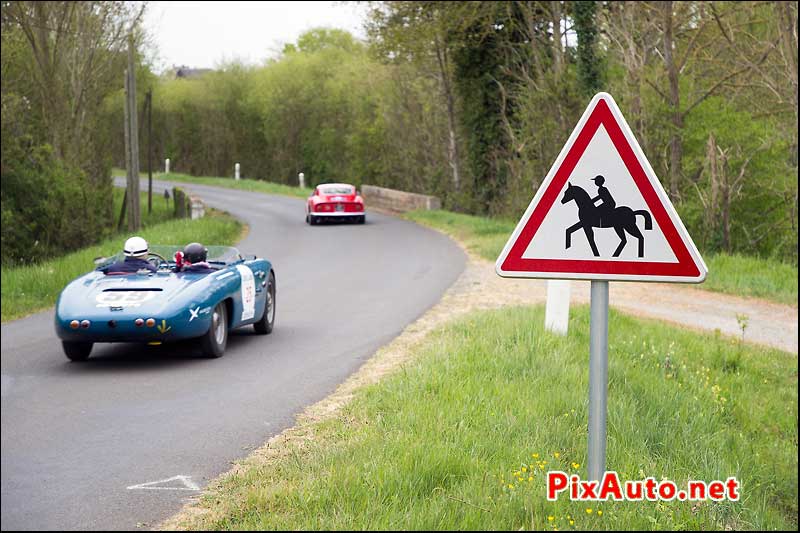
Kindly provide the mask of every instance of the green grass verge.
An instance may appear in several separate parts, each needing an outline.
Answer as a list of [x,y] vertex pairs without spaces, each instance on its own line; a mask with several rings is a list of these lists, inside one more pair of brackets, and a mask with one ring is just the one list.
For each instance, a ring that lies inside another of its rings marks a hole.
[[[698,288],[740,296],[763,298],[781,303],[798,306],[798,267],[778,260],[725,254],[704,255],[709,271],[706,281]],[[405,214],[406,218],[442,231],[465,243],[469,250],[492,262],[496,260],[515,227],[516,223],[509,220],[500,220],[436,210],[437,211],[416,211]]]
[[[2,321],[12,320],[54,305],[60,292],[68,282],[94,268],[93,259],[99,256],[108,256],[120,252],[128,233],[105,240],[101,243],[37,265],[6,268],[2,269]],[[141,231],[140,235],[153,244],[177,244],[199,241],[210,244],[229,245],[237,241],[242,231],[242,225],[229,215],[207,210],[206,217],[195,220],[184,219],[164,221],[150,225]],[[156,208],[156,198],[154,198],[153,218],[157,219],[165,213]],[[145,194],[143,219],[147,220]]]
[[[276,194],[307,199],[313,189],[296,187],[261,180],[251,179],[241,179],[237,181],[232,178],[218,177],[199,177],[186,174],[176,173],[159,173],[154,175],[154,179],[214,186],[234,189],[272,194]],[[126,170],[115,168],[113,172],[115,176],[124,176]],[[146,174],[139,174],[146,179]]]
[[318,424],[303,440],[268,463],[252,460],[200,501],[211,513],[200,514],[188,527],[204,529],[291,530],[346,529],[442,530],[583,529],[629,530],[676,529],[797,529],[797,358],[787,353],[611,313],[609,349],[608,468],[618,470],[624,480],[667,477],[684,486],[687,479],[717,480],[737,475],[742,485],[740,502],[578,503],[545,500],[543,472],[554,468],[586,475],[589,314],[585,306],[573,310],[568,338],[556,337],[543,331],[543,309],[536,307],[476,313],[431,334],[424,342],[418,359],[378,384],[361,389],[339,417]]
[[222,187],[234,189],[272,194],[276,194],[301,198],[308,198],[313,189],[296,187],[259,180],[249,179],[241,179],[237,181],[232,178],[212,177],[198,177],[181,174],[171,173],[169,174],[159,174],[158,179],[168,180],[178,182],[192,183]]

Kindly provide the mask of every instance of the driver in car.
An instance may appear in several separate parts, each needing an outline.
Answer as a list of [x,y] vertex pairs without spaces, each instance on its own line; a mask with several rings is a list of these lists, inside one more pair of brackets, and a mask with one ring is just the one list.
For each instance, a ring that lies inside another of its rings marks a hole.
[[100,270],[106,274],[124,274],[135,273],[141,270],[147,270],[151,272],[156,272],[156,267],[146,259],[149,253],[148,243],[142,238],[138,236],[128,238],[124,245],[123,252],[125,257],[123,261],[118,261]]

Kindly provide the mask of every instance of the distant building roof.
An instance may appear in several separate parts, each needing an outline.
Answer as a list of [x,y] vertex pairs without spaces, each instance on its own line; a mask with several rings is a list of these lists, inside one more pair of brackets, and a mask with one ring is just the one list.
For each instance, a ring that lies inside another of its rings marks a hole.
[[175,78],[197,78],[203,75],[213,71],[213,69],[203,68],[191,68],[184,66],[182,66],[175,69]]

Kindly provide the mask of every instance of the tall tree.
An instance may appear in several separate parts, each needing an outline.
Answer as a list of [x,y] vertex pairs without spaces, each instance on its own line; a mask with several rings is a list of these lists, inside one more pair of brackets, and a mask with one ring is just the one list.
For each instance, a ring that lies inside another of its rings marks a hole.
[[457,44],[452,41],[454,31],[463,21],[466,10],[462,6],[441,2],[407,1],[371,2],[368,30],[375,47],[383,58],[398,62],[411,62],[417,65],[422,73],[427,72],[436,80],[447,115],[447,160],[451,172],[453,189],[457,192],[461,190],[462,178],[460,146],[461,140],[457,124],[457,105],[454,84],[453,51]]
[[77,2],[65,1],[43,2],[15,1],[4,3],[2,8],[3,24],[16,26],[24,33],[35,60],[31,67],[31,73],[37,94],[35,101],[40,107],[49,141],[57,156],[69,163],[85,167],[89,148],[86,141],[94,125],[90,121],[106,96],[121,84],[121,73],[124,68],[126,39],[129,32],[136,31],[143,15],[144,5],[134,6],[122,1],[113,2],[103,1]]
[[584,96],[591,96],[600,90],[602,86],[601,71],[597,50],[598,27],[595,16],[596,2],[592,0],[580,0],[575,2],[574,11],[575,29],[578,41],[577,52],[578,84]]

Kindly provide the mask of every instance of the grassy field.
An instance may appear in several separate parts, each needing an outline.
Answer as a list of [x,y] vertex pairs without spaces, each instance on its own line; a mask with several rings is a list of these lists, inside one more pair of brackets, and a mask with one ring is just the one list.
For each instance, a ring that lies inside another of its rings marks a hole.
[[[199,177],[186,174],[176,173],[159,173],[154,175],[154,179],[214,186],[272,194],[277,194],[301,198],[308,198],[313,189],[296,187],[259,180],[251,179],[242,179],[237,181],[232,178],[220,177]],[[113,169],[114,175],[125,176],[125,169]],[[143,177],[146,178],[146,174],[139,174]]]
[[545,500],[543,473],[553,468],[586,475],[588,311],[584,306],[573,312],[567,339],[544,333],[542,308],[519,308],[473,314],[428,336],[417,359],[379,384],[360,390],[338,418],[314,425],[301,441],[268,463],[251,458],[237,474],[228,476],[200,502],[207,510],[185,526],[203,529],[433,529],[558,529],[649,530],[796,529],[798,512],[797,403],[797,358],[786,353],[611,313],[609,346],[608,467],[619,471],[623,480],[668,477],[684,487],[688,478],[710,481],[736,475],[742,485],[740,502],[578,503]]
[[[764,259],[738,255],[710,254],[703,257],[710,271],[706,280],[699,288],[736,295],[762,298],[781,303],[798,306],[798,266],[771,259]],[[485,259],[495,262],[516,224],[512,221],[490,219],[440,210],[438,211],[417,211],[406,214],[406,218],[448,233],[462,242],[472,251]]]
[[[37,265],[8,268],[2,270],[2,321],[12,320],[54,305],[59,293],[69,281],[94,268],[93,259],[99,256],[107,256],[119,253],[128,235],[124,234],[106,240],[101,243]],[[179,219],[165,221],[160,217],[166,217],[166,210],[155,207],[165,202],[162,198],[154,198],[152,217],[146,215],[146,194],[143,204],[143,219],[151,223],[139,233],[149,242],[155,244],[183,244],[194,241],[225,245],[234,243],[241,235],[242,225],[228,215],[208,210],[206,217],[197,220]],[[118,216],[119,205],[114,205]],[[121,194],[118,200],[115,194],[115,200],[121,202]]]

